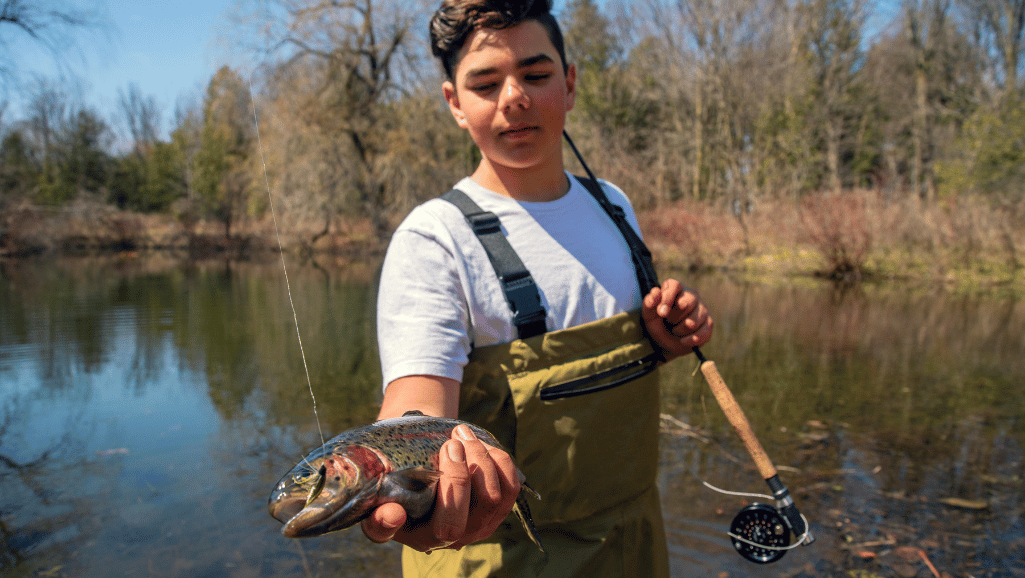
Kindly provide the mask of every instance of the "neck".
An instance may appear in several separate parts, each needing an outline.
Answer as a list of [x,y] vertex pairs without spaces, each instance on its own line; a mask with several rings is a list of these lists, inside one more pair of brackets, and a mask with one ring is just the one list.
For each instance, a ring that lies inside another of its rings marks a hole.
[[555,162],[549,163],[545,166],[535,166],[528,169],[518,169],[500,166],[483,159],[471,177],[478,184],[488,189],[519,201],[532,202],[547,202],[559,199],[569,191],[570,184],[565,175],[561,157]]

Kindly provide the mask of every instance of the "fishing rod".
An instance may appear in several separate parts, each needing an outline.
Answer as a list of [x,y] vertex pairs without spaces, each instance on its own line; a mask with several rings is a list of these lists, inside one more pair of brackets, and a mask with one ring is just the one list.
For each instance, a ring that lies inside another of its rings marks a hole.
[[[796,508],[787,488],[780,480],[775,468],[757,439],[746,417],[712,361],[706,359],[696,345],[693,349],[701,363],[700,369],[731,424],[740,436],[774,496],[764,496],[775,501],[775,505],[755,503],[744,509],[735,517],[728,533],[738,553],[749,560],[764,564],[778,560],[790,549],[799,545],[809,545],[814,541],[806,521]],[[626,219],[623,210],[613,205],[601,191],[598,181],[567,132],[563,131],[563,136],[591,181],[584,185],[621,231],[628,245],[640,287],[650,289],[660,285],[652,264],[651,253]],[[790,546],[790,531],[799,538],[797,544]],[[725,492],[706,483],[716,491]]]
[[[757,468],[772,492],[775,505],[754,503],[740,511],[732,522],[729,535],[734,546],[743,557],[756,563],[767,564],[782,558],[788,550],[799,545],[809,546],[814,540],[806,520],[796,507],[787,488],[779,478],[777,471],[755,435],[750,423],[718,371],[714,362],[707,359],[696,345],[693,350],[700,362],[700,370],[727,418],[745,445]],[[790,532],[798,538],[798,543],[790,545]]]

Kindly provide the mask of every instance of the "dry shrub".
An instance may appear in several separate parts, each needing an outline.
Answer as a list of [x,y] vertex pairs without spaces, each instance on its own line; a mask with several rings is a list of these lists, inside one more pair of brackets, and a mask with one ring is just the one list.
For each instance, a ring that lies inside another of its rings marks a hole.
[[730,255],[738,250],[733,230],[736,226],[732,219],[715,210],[711,205],[682,201],[669,206],[638,214],[638,220],[646,240],[654,252],[675,266],[680,266],[694,271],[708,268],[726,261]]
[[826,262],[826,269],[821,272],[824,276],[839,280],[858,280],[864,275],[866,258],[872,243],[868,217],[866,213],[866,194],[848,193],[839,195],[829,194],[810,196],[803,199],[800,206],[800,220],[803,233],[807,239],[821,254]]
[[885,253],[907,255],[905,266],[918,267],[925,263],[933,276],[944,276],[949,270],[962,269],[988,270],[1002,262],[1011,272],[1022,269],[1021,247],[1025,246],[1025,229],[1022,225],[1023,208],[1014,206],[994,206],[990,199],[967,195],[942,200],[933,204],[923,202],[914,194],[891,201],[881,197],[868,197],[874,245]]
[[47,216],[43,210],[26,202],[5,202],[0,205],[0,256],[24,256],[39,253],[48,249],[49,245],[41,230]]
[[54,245],[69,253],[91,252],[96,250],[111,251],[134,251],[147,246],[147,229],[140,214],[120,210],[105,204],[97,199],[82,195],[61,209],[49,222],[50,236]]

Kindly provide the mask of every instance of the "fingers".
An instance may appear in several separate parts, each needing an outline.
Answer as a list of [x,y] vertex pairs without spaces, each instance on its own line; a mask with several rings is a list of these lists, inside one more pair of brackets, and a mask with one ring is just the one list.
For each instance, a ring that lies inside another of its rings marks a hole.
[[406,521],[406,514],[403,507],[395,503],[387,503],[375,509],[371,516],[362,522],[361,527],[367,538],[376,543],[384,543],[392,540]]
[[464,446],[460,441],[450,440],[441,448],[439,466],[443,474],[438,483],[435,505],[435,513],[431,520],[433,535],[444,545],[452,544],[463,538],[466,528],[471,496],[471,485]]
[[487,503],[497,503],[501,497],[501,483],[487,446],[476,437],[467,425],[459,425],[453,433],[463,442],[466,453],[475,496],[477,500]]
[[433,516],[425,523],[407,524],[407,517],[404,509],[396,503],[386,503],[376,508],[369,518],[361,523],[364,533],[372,542],[383,543],[391,539],[422,552],[449,547],[464,537],[471,497],[471,483],[462,443],[458,440],[450,440],[443,445],[439,454],[439,468],[442,473],[436,489]]
[[502,487],[498,471],[487,445],[480,441],[471,429],[465,425],[459,425],[452,433],[453,437],[458,438],[466,452],[466,459],[471,487],[473,487],[473,505],[466,521],[465,535],[453,546],[460,547],[491,535],[482,536],[482,532],[496,514],[502,495]]
[[466,524],[465,536],[452,547],[459,547],[489,537],[509,512],[519,490],[519,482],[516,467],[506,452],[479,441],[468,426],[461,425],[452,433],[461,440],[466,452],[466,456],[472,487],[471,507]]
[[511,457],[504,451],[481,442],[466,425],[460,425],[453,433],[453,438],[442,446],[439,456],[439,469],[442,473],[437,486],[433,513],[428,523],[409,525],[404,509],[397,504],[389,503],[381,505],[362,524],[363,531],[370,540],[380,543],[393,539],[420,551],[428,551],[441,548],[459,549],[463,546],[491,536],[512,508],[520,489],[520,474]]
[[668,358],[690,353],[693,347],[703,345],[711,338],[713,323],[708,311],[696,291],[686,288],[675,279],[668,279],[660,286],[652,289],[643,301],[642,317],[649,335],[664,351]]
[[519,494],[521,483],[520,478],[521,474],[509,454],[497,448],[486,446],[490,457],[495,466],[501,488],[499,501],[492,509],[490,519],[482,520],[481,527],[476,536],[477,540],[485,539],[493,534],[511,510]]

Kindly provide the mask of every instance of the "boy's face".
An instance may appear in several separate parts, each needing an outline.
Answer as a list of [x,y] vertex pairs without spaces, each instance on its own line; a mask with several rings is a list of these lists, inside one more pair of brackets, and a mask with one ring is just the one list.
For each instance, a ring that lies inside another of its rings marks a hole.
[[454,74],[454,82],[444,82],[443,91],[452,113],[460,127],[467,129],[488,163],[512,169],[533,169],[556,163],[561,171],[561,139],[566,114],[574,105],[575,70],[571,65],[565,73],[561,59],[541,24],[528,20],[515,26],[502,29],[478,29],[472,33],[460,51]]

